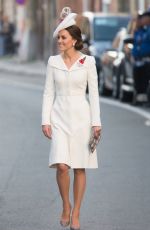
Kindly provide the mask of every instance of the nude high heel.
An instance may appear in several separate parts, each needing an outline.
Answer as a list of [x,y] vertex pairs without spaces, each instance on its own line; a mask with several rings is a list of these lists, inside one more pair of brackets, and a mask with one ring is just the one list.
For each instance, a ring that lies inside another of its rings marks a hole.
[[[63,217],[60,221],[60,225],[65,228],[66,227],[70,224],[70,218],[69,216],[69,220],[64,220]],[[70,206],[70,213],[71,215],[71,210],[72,208],[70,204]]]
[[70,230],[80,230],[80,227],[76,227],[72,225],[70,225]]
[[70,219],[69,221],[61,220],[60,221],[60,225],[65,228],[66,227],[70,224]]

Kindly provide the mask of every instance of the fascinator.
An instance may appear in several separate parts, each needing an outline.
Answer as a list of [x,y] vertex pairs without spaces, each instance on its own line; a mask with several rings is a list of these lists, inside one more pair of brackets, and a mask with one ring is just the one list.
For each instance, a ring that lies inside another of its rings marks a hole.
[[61,14],[60,15],[60,20],[59,20],[60,22],[55,30],[53,34],[53,37],[56,37],[58,35],[59,31],[60,31],[66,28],[76,24],[75,19],[75,18],[77,15],[76,13],[72,13],[70,7],[64,7],[62,10]]

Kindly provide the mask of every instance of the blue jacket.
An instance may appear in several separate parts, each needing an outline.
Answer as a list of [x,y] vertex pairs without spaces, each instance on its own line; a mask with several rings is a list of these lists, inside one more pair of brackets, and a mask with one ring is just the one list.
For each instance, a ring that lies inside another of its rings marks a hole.
[[145,26],[145,27],[138,29],[134,34],[134,40],[132,54],[135,59],[140,59],[144,57],[149,57],[150,55],[150,26]]
[[144,26],[144,32],[142,38],[141,49],[140,53],[141,51],[141,56],[144,57],[150,57],[150,26],[146,26],[145,28]]
[[139,28],[139,29],[135,31],[134,36],[134,41],[133,45],[132,54],[135,59],[140,59],[141,57],[141,48],[142,38],[144,33],[144,29],[143,28]]

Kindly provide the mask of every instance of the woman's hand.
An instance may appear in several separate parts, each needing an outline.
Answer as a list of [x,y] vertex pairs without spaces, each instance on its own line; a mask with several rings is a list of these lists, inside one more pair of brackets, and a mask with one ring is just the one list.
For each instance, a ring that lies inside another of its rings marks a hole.
[[101,133],[102,127],[100,126],[94,126],[92,127],[93,129],[94,136],[97,140],[99,137],[100,135],[101,137]]
[[50,125],[42,125],[42,130],[45,136],[50,139],[52,138],[52,130]]

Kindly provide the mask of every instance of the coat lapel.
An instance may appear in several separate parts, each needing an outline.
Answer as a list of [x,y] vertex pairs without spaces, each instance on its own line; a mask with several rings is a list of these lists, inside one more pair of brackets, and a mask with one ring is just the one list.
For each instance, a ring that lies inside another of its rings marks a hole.
[[65,63],[62,58],[61,55],[55,55],[57,56],[53,56],[51,59],[51,61],[50,65],[58,69],[67,71],[71,71],[78,70],[85,67],[86,65],[86,59],[85,61],[82,65],[82,63],[80,63],[80,60],[84,58],[86,55],[81,55],[81,57],[72,65],[70,69],[68,69],[66,65],[65,64]]
[[60,55],[55,55],[57,56],[52,56],[50,65],[53,67],[54,67],[61,70],[67,70],[67,68]]

